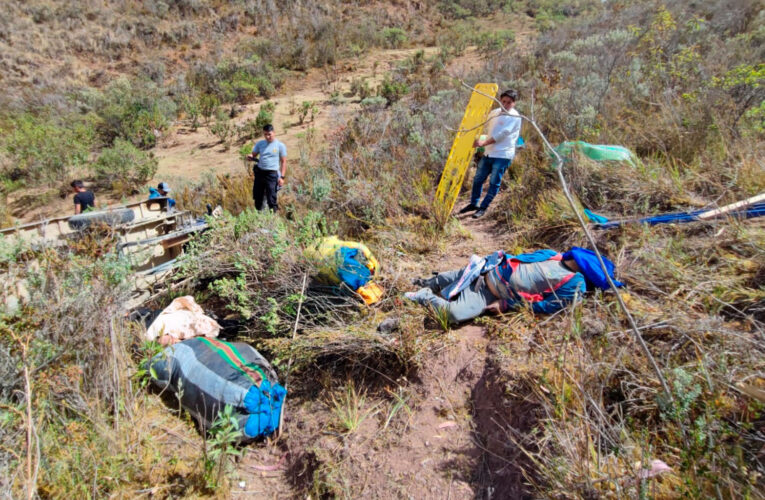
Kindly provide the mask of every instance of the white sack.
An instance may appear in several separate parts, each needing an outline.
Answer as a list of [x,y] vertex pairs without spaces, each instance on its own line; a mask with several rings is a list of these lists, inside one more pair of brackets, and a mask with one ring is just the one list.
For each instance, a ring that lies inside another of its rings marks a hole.
[[218,336],[221,328],[217,322],[204,314],[203,309],[197,304],[192,296],[185,296],[174,299],[170,305],[158,316],[146,331],[146,338],[151,341],[159,339],[162,345],[172,344],[187,339],[198,336],[202,336],[214,338]]

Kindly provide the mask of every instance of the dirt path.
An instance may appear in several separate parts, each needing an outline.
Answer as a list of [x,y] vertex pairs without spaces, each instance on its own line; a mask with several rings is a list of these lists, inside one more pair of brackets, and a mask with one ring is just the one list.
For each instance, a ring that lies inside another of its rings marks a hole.
[[[368,401],[358,409],[367,417],[354,433],[342,434],[334,431],[330,422],[336,417],[327,403],[308,398],[293,400],[286,418],[287,439],[280,445],[250,448],[238,468],[238,476],[232,496],[238,498],[259,491],[278,498],[289,498],[307,484],[315,484],[316,477],[321,477],[333,491],[344,491],[347,497],[441,499],[491,498],[496,479],[507,467],[495,467],[487,442],[493,438],[483,433],[491,424],[480,417],[493,414],[490,409],[501,404],[503,388],[492,385],[493,369],[490,362],[490,342],[484,327],[470,323],[443,334],[442,345],[425,360],[416,380],[399,386],[407,401],[389,427],[390,407],[378,401]],[[496,237],[497,229],[492,221],[462,216],[461,222],[471,237],[437,257],[444,269],[464,265],[471,254],[485,255],[501,247]],[[519,491],[513,483],[502,491]],[[512,481],[521,481],[513,476]]]
[[[395,412],[393,404],[380,399],[356,400],[362,420],[357,429],[347,433],[337,432],[334,403],[315,395],[297,395],[291,400],[285,419],[285,436],[276,444],[249,447],[238,466],[230,497],[295,498],[298,492],[314,489],[312,493],[332,492],[343,497],[435,499],[514,498],[522,496],[522,474],[494,451],[503,452],[495,443],[505,443],[496,419],[505,424],[504,385],[496,383],[497,368],[493,360],[492,343],[484,327],[470,323],[443,334],[442,346],[429,354],[415,381],[404,381],[395,388],[403,404]],[[383,73],[418,49],[376,52],[362,62],[342,66],[335,71],[313,70],[298,79],[289,80],[279,96],[271,100],[276,104],[275,123],[278,135],[290,152],[290,168],[295,168],[302,136],[310,125],[322,133],[359,107],[357,100],[344,97],[332,104],[328,101],[333,92],[345,96],[353,80],[366,77],[373,87]],[[175,141],[159,150],[160,175],[196,178],[214,164],[216,172],[239,172],[242,168],[233,148],[227,152],[219,146],[204,148],[197,146],[213,139],[206,130],[190,134],[176,134]],[[428,256],[441,270],[462,267],[472,254],[485,255],[502,247],[505,242],[493,221],[462,216],[460,222],[471,237],[461,238],[440,255]],[[319,103],[319,116],[309,125],[299,125],[291,108],[305,100]],[[481,61],[473,48],[449,65],[451,75],[469,74]],[[238,120],[254,119],[260,104],[252,104]],[[519,45],[525,45],[533,32],[525,28],[517,31]],[[422,267],[419,272],[424,275],[431,269]],[[424,50],[431,55],[435,47]],[[468,201],[459,200],[458,208]]]

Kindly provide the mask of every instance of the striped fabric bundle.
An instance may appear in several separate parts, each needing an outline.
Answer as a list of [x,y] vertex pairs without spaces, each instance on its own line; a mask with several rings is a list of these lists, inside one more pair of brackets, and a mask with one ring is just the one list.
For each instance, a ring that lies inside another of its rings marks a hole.
[[268,362],[250,345],[240,342],[231,343],[212,338],[196,337],[167,347],[151,360],[152,381],[161,389],[167,389],[180,396],[181,404],[198,422],[203,431],[209,430],[220,412],[228,405],[232,406],[246,440],[272,434],[278,427],[283,402],[287,391],[278,383],[276,375]]

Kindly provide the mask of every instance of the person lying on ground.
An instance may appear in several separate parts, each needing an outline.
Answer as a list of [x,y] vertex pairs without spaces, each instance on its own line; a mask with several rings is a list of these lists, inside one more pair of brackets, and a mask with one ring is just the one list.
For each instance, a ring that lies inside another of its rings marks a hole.
[[168,197],[168,200],[168,208],[172,208],[176,205],[176,201],[168,196],[171,190],[170,185],[166,182],[160,182],[157,187],[158,188],[149,187],[149,200],[164,197]]
[[95,197],[93,192],[85,188],[82,180],[75,180],[70,184],[75,194],[73,198],[75,210],[74,211],[75,215],[80,214],[89,209],[94,208],[95,202]]
[[[472,319],[486,312],[505,312],[528,305],[534,313],[551,314],[579,300],[588,288],[608,289],[609,285],[594,252],[574,246],[570,251],[562,254],[552,250],[538,250],[529,254],[511,255],[498,251],[484,258],[473,255],[468,265],[461,269],[440,273],[428,279],[415,279],[412,283],[423,287],[419,291],[406,293],[405,298],[447,313],[450,322],[457,323]],[[604,256],[604,261],[612,279],[614,264]],[[620,282],[614,280],[615,286],[623,286]]]

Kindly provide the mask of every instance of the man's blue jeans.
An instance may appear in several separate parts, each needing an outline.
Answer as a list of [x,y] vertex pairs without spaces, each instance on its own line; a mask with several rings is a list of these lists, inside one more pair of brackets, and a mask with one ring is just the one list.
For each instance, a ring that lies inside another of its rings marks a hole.
[[502,177],[510,165],[512,160],[501,158],[493,158],[484,156],[481,160],[478,166],[473,182],[471,197],[471,204],[478,206],[481,198],[484,182],[490,177],[488,190],[483,200],[480,205],[480,209],[486,210],[499,191]]

